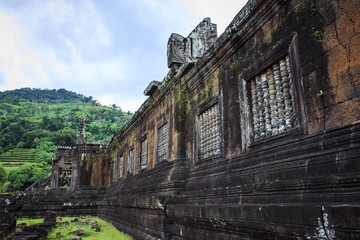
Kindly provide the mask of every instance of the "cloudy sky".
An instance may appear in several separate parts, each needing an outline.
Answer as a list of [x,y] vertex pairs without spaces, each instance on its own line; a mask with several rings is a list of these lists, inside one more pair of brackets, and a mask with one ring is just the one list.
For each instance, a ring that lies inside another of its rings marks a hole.
[[186,37],[200,21],[209,16],[212,21],[218,25],[219,36],[247,1],[244,0],[101,0],[0,0],[0,91],[15,89],[23,87],[57,89],[62,88],[89,96],[92,96],[104,105],[116,104],[126,111],[136,111],[146,98],[142,92],[152,80],[162,80],[168,71],[166,59],[166,47],[169,35],[174,32]]

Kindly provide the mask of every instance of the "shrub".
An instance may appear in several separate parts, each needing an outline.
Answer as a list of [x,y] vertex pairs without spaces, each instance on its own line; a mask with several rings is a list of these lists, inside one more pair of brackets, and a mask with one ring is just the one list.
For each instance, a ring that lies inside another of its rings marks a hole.
[[46,176],[47,171],[50,170],[50,166],[45,163],[28,163],[14,170],[9,173],[7,178],[10,183],[10,186],[9,186],[11,190],[20,190],[24,189],[32,184],[45,178]]

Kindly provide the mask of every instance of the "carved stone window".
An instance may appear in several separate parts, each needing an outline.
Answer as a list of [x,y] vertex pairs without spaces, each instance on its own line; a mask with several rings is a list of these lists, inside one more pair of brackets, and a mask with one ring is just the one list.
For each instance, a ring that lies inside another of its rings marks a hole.
[[[247,130],[242,136],[243,149],[252,144],[260,144],[277,137],[283,137],[295,134],[306,134],[307,130],[303,86],[301,74],[301,66],[299,61],[298,44],[297,34],[295,32],[287,51],[285,47],[282,52],[274,52],[271,57],[263,63],[264,68],[255,74],[245,73],[245,81],[241,81],[240,102],[246,104],[240,106],[242,119],[241,123],[241,128]],[[248,79],[246,75],[250,75]]]
[[127,171],[128,175],[132,175],[134,172],[134,149],[132,148],[129,152],[127,166]]
[[59,178],[58,182],[59,182],[58,186],[61,188],[66,188],[70,187],[71,183],[71,170],[59,170]]
[[124,158],[122,154],[119,158],[118,168],[119,174],[119,179],[123,178],[123,173],[124,165],[123,167],[124,163]]
[[157,155],[157,159],[158,163],[160,161],[167,160],[168,139],[168,123],[164,123],[159,129],[158,127],[158,142]]
[[274,63],[265,70],[250,80],[251,96],[250,96],[252,123],[252,132],[251,136],[253,141],[254,141],[285,132],[294,128],[295,124],[295,102],[294,85],[290,63],[289,56],[287,55]]
[[146,138],[142,140],[140,144],[141,145],[140,148],[140,170],[143,169],[145,169],[147,167],[148,153],[148,145],[147,138]]
[[221,154],[220,153],[221,137],[220,130],[220,116],[218,103],[216,103],[198,115],[199,127],[199,158],[201,159]]

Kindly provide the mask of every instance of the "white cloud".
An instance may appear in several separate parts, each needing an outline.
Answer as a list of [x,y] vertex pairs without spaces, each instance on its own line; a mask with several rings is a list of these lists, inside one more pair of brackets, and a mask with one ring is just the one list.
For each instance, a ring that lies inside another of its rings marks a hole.
[[[28,18],[34,18],[33,27],[41,33],[52,28],[56,35],[52,35],[51,38],[58,38],[59,41],[64,41],[68,46],[73,45],[83,53],[86,52],[86,53],[95,51],[99,48],[109,46],[112,42],[112,38],[110,30],[106,26],[102,18],[98,13],[91,1],[85,1],[85,0],[74,2],[68,1],[52,0],[54,1],[49,1],[42,5],[41,4],[34,10],[37,12],[31,14]],[[42,21],[49,21],[45,25]]]
[[[147,97],[139,97],[135,96],[131,97],[121,97],[123,96],[113,94],[111,95],[105,94],[107,95],[100,95],[98,98],[99,102],[103,105],[109,106],[110,105],[114,104],[114,103],[119,106],[120,106],[123,111],[128,111],[135,112],[144,102],[146,98]],[[122,103],[120,104],[122,105],[118,104],[115,103]]]
[[48,78],[45,70],[42,65],[39,54],[36,51],[26,40],[28,33],[26,29],[20,24],[15,16],[0,11],[0,32],[2,37],[0,39],[0,67],[5,83],[0,87],[3,89],[10,89],[22,87],[31,86],[33,82],[32,77],[38,80],[39,85],[46,85]]
[[[126,69],[131,69],[130,65],[124,60],[125,56],[118,56],[103,60],[101,56],[95,54],[111,44],[111,34],[91,3],[83,0],[77,9],[65,1],[49,1],[44,4],[38,4],[23,6],[26,10],[15,12],[0,10],[0,36],[0,61],[0,72],[4,81],[0,86],[0,90],[4,90],[25,87],[56,88],[70,88],[79,87],[78,92],[87,85],[98,87],[106,81],[112,81],[122,79],[118,76],[126,76]],[[48,31],[52,33],[47,39],[42,38],[43,33]],[[54,42],[60,46],[53,46]]]
[[49,88],[63,88],[93,97],[106,105],[115,103],[125,110],[136,111],[146,98],[142,93],[144,89],[151,80],[162,80],[166,73],[166,46],[168,38],[172,32],[187,36],[204,17],[211,17],[213,22],[218,24],[218,32],[222,31],[241,8],[244,1],[228,0],[224,2],[200,0],[195,1],[187,0],[173,0],[164,2],[163,0],[142,0],[138,1],[116,0],[108,0],[107,2],[86,0],[33,0],[25,1],[7,2],[0,7],[0,91],[24,87]]

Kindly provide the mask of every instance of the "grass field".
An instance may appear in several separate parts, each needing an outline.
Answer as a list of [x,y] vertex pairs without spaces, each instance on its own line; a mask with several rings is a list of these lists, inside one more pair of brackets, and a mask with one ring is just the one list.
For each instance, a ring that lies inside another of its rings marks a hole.
[[[56,227],[52,229],[46,239],[68,239],[76,235],[71,233],[78,230],[84,230],[85,234],[80,239],[87,240],[96,240],[100,239],[105,240],[109,240],[113,239],[120,240],[130,240],[134,239],[130,236],[120,232],[111,224],[97,217],[88,216],[86,217],[66,217],[58,218]],[[18,219],[17,224],[25,222],[28,226],[33,224],[42,223],[44,219],[40,218],[35,219]],[[97,224],[99,232],[96,228],[94,228],[91,222]],[[77,219],[76,221],[73,219]]]

